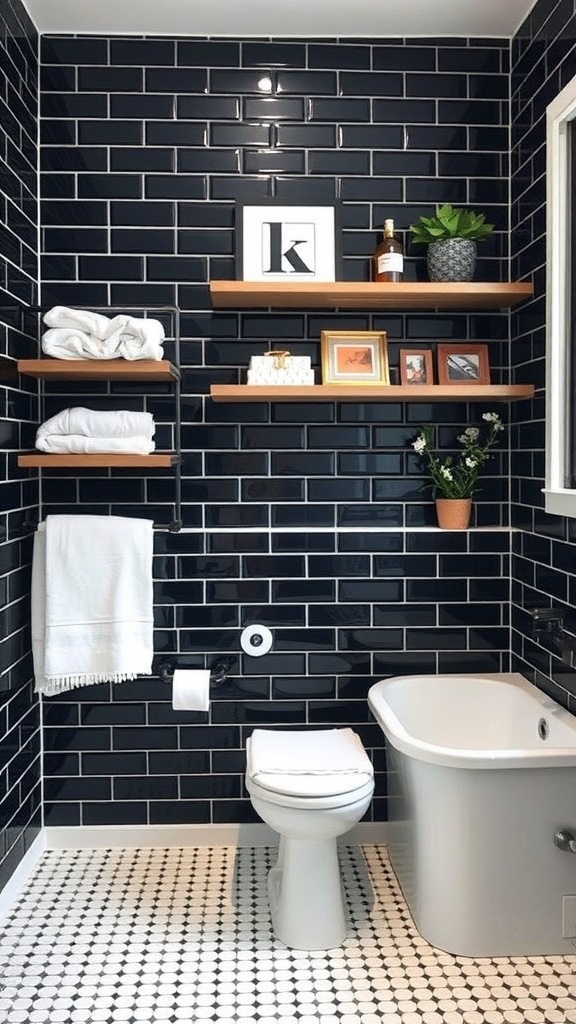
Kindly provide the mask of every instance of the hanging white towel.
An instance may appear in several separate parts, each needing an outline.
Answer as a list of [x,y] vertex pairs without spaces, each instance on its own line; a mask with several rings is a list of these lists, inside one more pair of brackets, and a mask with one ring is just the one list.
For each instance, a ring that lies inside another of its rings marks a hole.
[[125,410],[102,411],[92,410],[80,407],[62,410],[39,426],[36,437],[36,449],[51,453],[76,452],[86,453],[105,452],[119,452],[145,454],[154,451],[155,445],[152,439],[155,432],[155,425],[152,414]]
[[49,329],[42,335],[42,349],[45,354],[65,360],[84,359],[116,359],[137,360],[144,359],[159,360],[163,358],[164,328],[160,321],[153,318],[137,318],[122,314],[109,318],[99,313],[60,306],[55,306],[44,315],[44,321]]
[[153,526],[152,521],[125,517],[57,515],[48,517],[35,534],[32,573],[32,647],[37,693],[54,695],[80,686],[109,681],[119,682],[151,674],[153,651],[153,599],[152,578]]
[[294,775],[329,775],[352,774],[373,778],[373,766],[357,734],[350,727],[332,730],[282,731],[259,729],[253,731],[248,749],[248,773],[256,781],[259,775],[287,774]]

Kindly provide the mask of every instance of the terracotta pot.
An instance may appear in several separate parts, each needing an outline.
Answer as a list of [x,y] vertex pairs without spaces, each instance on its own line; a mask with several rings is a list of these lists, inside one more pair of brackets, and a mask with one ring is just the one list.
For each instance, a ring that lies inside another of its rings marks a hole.
[[436,501],[436,507],[438,524],[440,528],[456,530],[468,528],[470,521],[472,505],[472,498],[453,499],[445,498],[438,498]]

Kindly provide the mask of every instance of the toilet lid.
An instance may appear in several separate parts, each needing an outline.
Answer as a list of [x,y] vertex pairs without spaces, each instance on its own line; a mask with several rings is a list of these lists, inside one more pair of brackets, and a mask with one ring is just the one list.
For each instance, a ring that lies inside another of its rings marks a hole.
[[373,767],[357,734],[350,728],[325,730],[255,730],[247,742],[247,774],[257,785],[277,794],[310,798],[351,793],[364,787],[373,779]]

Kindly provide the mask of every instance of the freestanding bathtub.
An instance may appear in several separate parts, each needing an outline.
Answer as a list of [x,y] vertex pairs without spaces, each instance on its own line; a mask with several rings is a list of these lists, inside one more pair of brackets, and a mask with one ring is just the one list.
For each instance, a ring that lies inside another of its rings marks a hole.
[[555,846],[555,834],[562,830],[576,831],[576,718],[518,674],[454,675],[396,677],[383,680],[369,688],[368,704],[386,736],[390,816],[389,856],[418,930],[431,944],[457,954],[473,956],[576,954],[576,853]]

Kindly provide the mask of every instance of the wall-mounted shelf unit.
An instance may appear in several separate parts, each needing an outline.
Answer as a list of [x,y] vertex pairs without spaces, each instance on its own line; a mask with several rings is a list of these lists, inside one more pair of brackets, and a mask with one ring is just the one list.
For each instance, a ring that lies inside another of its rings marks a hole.
[[211,398],[216,402],[298,402],[369,401],[388,402],[450,402],[461,400],[470,402],[481,401],[513,401],[531,398],[534,393],[534,385],[378,385],[351,385],[276,386],[250,385],[212,385],[210,391]]
[[[146,382],[168,381],[172,382],[180,380],[180,369],[167,360],[63,360],[51,358],[28,360],[18,360],[17,365],[18,372],[44,381],[85,381],[96,380]],[[174,466],[175,456],[171,453],[154,453],[143,455],[128,453],[50,453],[37,452],[18,455],[18,466],[28,468],[139,468],[164,468]]]
[[411,282],[389,283],[354,282],[285,282],[211,281],[210,288],[214,308],[317,308],[380,309],[408,310],[423,309],[477,310],[482,309],[496,310],[509,308],[533,296],[533,285],[528,282],[485,283],[481,282],[448,283],[444,282]]
[[[174,451],[145,454],[109,452],[87,453],[47,453],[39,451],[19,454],[17,460],[18,466],[31,469],[69,469],[112,468],[143,470],[173,468],[175,480],[174,516],[166,528],[173,532],[181,530],[181,457],[180,436],[181,432],[180,389],[180,312],[176,306],[130,306],[130,312],[142,311],[147,314],[164,313],[169,314],[171,321],[175,361],[163,360],[127,360],[123,359],[103,360],[68,360],[52,358],[43,358],[19,360],[16,365],[19,373],[35,378],[40,382],[41,419],[44,419],[45,383],[93,381],[152,383],[165,381],[171,385],[174,395]],[[20,315],[46,312],[46,307],[18,308]],[[107,313],[118,313],[118,308],[90,306],[92,310]]]

